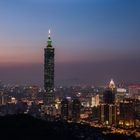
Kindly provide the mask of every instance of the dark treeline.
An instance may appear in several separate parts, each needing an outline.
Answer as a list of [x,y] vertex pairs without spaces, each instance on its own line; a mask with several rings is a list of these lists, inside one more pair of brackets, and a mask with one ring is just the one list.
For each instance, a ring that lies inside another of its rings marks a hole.
[[117,134],[105,135],[102,134],[103,129],[99,129],[85,125],[78,124],[72,123],[69,124],[65,122],[57,121],[50,122],[42,120],[26,115],[11,115],[13,116],[8,116],[0,117],[0,135],[1,139],[5,140],[6,139],[12,139],[17,140],[15,139],[21,140],[21,139],[25,140],[29,139],[48,140],[131,140],[135,139],[135,138]]

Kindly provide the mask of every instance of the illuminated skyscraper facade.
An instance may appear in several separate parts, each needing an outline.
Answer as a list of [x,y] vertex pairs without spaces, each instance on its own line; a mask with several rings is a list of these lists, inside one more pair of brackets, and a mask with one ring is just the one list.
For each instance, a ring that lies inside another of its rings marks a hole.
[[63,99],[61,103],[61,117],[62,119],[67,121],[69,117],[69,101],[67,99]]
[[80,115],[81,103],[79,100],[80,99],[73,99],[72,106],[72,119],[74,122],[78,122],[80,118]]
[[113,80],[111,78],[111,80],[108,87],[105,91],[103,95],[103,102],[100,106],[100,121],[105,124],[108,125],[114,125],[112,126],[116,125],[117,118],[116,113],[117,115],[117,106],[115,104],[115,85]]
[[44,50],[44,87],[45,91],[44,102],[46,105],[50,105],[54,103],[54,97],[55,99],[54,90],[54,52],[55,50],[52,45],[52,42],[50,34],[50,29],[49,32],[47,44],[46,48]]

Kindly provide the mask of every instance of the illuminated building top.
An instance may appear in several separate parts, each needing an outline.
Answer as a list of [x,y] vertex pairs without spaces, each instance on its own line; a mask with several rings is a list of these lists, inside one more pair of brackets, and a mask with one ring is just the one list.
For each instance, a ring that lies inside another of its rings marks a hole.
[[114,88],[115,90],[115,86],[116,87],[114,82],[112,78],[109,84],[109,88],[113,90]]
[[47,47],[49,47],[47,48],[52,47],[52,43],[51,36],[51,32],[49,28],[48,35],[48,39],[47,44],[48,42]]

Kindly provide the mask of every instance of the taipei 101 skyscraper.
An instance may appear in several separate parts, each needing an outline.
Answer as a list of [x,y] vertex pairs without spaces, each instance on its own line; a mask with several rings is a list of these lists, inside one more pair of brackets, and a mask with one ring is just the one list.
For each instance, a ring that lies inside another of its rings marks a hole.
[[50,105],[54,104],[55,97],[54,90],[54,53],[55,49],[53,48],[52,43],[50,32],[50,31],[49,29],[48,38],[47,45],[45,49],[44,47],[44,87],[45,91],[44,100],[45,105]]

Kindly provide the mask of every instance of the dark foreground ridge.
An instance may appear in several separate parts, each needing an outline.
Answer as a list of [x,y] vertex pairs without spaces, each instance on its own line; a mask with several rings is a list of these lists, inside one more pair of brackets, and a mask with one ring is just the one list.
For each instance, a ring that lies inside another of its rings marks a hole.
[[26,140],[26,139],[51,140],[128,140],[132,140],[133,138],[121,135],[108,135],[106,136],[102,134],[102,130],[97,128],[91,127],[87,125],[83,125],[79,124],[71,123],[70,124],[58,121],[50,122],[45,121],[26,115],[14,115],[10,116],[0,117],[0,137],[5,140],[6,139],[16,139],[20,140],[22,139]]

